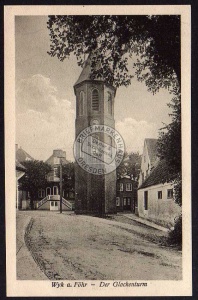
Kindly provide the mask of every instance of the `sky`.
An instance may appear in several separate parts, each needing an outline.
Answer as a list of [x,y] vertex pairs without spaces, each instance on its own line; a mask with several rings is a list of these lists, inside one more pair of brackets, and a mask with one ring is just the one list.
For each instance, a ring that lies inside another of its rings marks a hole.
[[[54,149],[62,149],[66,151],[67,159],[73,161],[73,146],[75,135],[75,97],[73,87],[79,76],[82,69],[77,65],[76,58],[73,56],[61,63],[57,57],[51,57],[47,52],[50,48],[50,41],[49,34],[46,23],[48,18],[45,16],[15,16],[15,67],[16,89],[16,136],[15,143],[20,146],[35,159],[46,161],[52,153]],[[127,152],[138,151],[141,155],[143,148],[144,138],[157,138],[159,129],[163,127],[163,123],[167,124],[171,122],[169,116],[170,110],[167,105],[171,100],[171,96],[167,90],[161,90],[155,95],[147,91],[145,84],[138,82],[136,78],[133,78],[130,87],[121,87],[117,89],[115,101],[115,126],[124,139]]]

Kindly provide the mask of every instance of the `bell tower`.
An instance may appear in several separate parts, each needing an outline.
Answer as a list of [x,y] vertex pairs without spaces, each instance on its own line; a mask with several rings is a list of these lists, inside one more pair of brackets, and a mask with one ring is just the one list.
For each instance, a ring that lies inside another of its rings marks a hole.
[[[76,140],[83,130],[85,130],[91,126],[101,126],[105,125],[112,129],[115,129],[114,112],[114,101],[116,92],[116,88],[111,85],[106,84],[104,80],[100,79],[100,80],[91,79],[91,62],[89,57],[86,62],[82,71],[77,81],[74,86],[74,90],[76,98],[76,109],[75,132]],[[107,213],[116,213],[116,172],[115,167],[112,172],[94,174],[86,170],[90,170],[94,164],[94,158],[91,156],[92,165],[86,166],[87,169],[83,168],[77,163],[75,168],[75,212],[78,214],[82,214],[103,215]],[[114,143],[111,137],[103,132],[100,132],[95,135],[96,142],[109,147],[113,147]],[[103,160],[101,160],[99,164],[103,164]],[[95,150],[93,146],[91,151]],[[95,160],[95,166],[97,163],[95,158]]]

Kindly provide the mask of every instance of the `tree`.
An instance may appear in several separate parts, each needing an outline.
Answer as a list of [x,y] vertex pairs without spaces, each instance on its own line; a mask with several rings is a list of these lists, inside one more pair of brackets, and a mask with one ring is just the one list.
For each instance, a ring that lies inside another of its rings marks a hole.
[[172,182],[174,183],[175,197],[175,201],[180,205],[182,204],[181,189],[182,185],[181,182],[182,178],[181,173],[181,96],[177,90],[173,91],[174,95],[172,102],[168,105],[172,110],[171,117],[172,115],[172,122],[161,129],[160,134],[158,141],[158,155],[161,159],[165,159],[168,166],[169,172],[164,180],[165,181]]
[[124,176],[128,176],[132,179],[137,180],[139,179],[139,176],[141,164],[141,155],[138,153],[140,152],[132,152],[129,154],[125,153],[124,159],[116,170],[117,172],[117,177],[118,179],[123,177]]
[[68,192],[72,190],[74,191],[75,187],[75,178],[74,163],[69,163],[62,166],[62,168],[63,187],[66,193],[70,193]]
[[[161,87],[167,88],[180,84],[180,16],[174,15],[168,15],[148,16],[144,15],[134,16],[116,16],[99,15],[97,16],[49,16],[47,24],[50,34],[51,45],[48,53],[52,56],[56,56],[62,61],[70,56],[71,52],[77,56],[78,65],[83,66],[88,54],[92,53],[91,59],[92,75],[93,78],[103,78],[107,83],[115,85],[117,87],[130,84],[132,76],[129,71],[130,68],[129,63],[136,68],[136,73],[138,80],[145,82],[151,92],[157,92]],[[137,62],[130,60],[133,56],[138,56]]]
[[45,188],[47,185],[47,181],[46,176],[51,170],[51,166],[50,166],[42,161],[36,160],[32,161],[26,161],[22,162],[23,165],[26,169],[25,175],[21,178],[20,183],[20,189],[27,191],[30,195],[30,204],[32,210],[34,206],[34,200],[38,200],[38,190],[41,188]]

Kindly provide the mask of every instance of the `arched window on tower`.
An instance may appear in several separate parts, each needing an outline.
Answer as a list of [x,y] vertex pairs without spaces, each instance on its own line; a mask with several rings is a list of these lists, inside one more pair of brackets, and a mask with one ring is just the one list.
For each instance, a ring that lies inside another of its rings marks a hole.
[[93,89],[92,94],[92,110],[95,111],[99,111],[99,93],[97,89]]
[[84,113],[84,92],[82,91],[80,92],[79,107],[79,116],[82,116]]
[[111,116],[112,114],[112,95],[109,91],[108,94],[108,100],[107,98],[108,104],[108,112]]

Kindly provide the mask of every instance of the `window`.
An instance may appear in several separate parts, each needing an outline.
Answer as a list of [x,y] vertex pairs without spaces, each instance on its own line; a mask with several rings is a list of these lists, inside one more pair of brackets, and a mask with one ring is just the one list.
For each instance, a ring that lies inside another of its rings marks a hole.
[[173,189],[168,189],[167,192],[167,199],[172,199],[173,197]]
[[55,200],[55,206],[58,206],[58,204]]
[[53,188],[53,195],[58,195],[58,188],[59,187],[55,186]]
[[92,110],[95,111],[99,111],[99,93],[97,89],[94,89],[92,92]]
[[41,189],[39,189],[38,192],[38,197],[40,198],[44,198],[45,196],[45,190]]
[[79,116],[82,116],[84,113],[84,92],[82,91],[80,92],[79,107]]
[[127,198],[127,205],[129,205],[130,207],[131,202],[131,198]]
[[148,210],[148,191],[145,191],[144,194],[144,209],[147,210]]
[[126,198],[123,198],[123,206],[126,206]]
[[162,199],[162,191],[158,191],[158,199]]
[[51,189],[52,188],[48,187],[46,189],[46,195],[51,195]]
[[54,177],[58,177],[59,173],[58,167],[54,167]]
[[52,200],[51,205],[52,206],[54,206],[54,202]]
[[120,191],[123,191],[123,183],[120,183]]
[[108,104],[108,109],[107,109],[109,114],[112,115],[112,97],[111,93],[108,92],[108,100],[107,98]]
[[116,206],[120,206],[120,197],[116,197]]
[[132,183],[126,183],[126,191],[132,191]]

